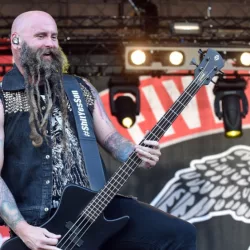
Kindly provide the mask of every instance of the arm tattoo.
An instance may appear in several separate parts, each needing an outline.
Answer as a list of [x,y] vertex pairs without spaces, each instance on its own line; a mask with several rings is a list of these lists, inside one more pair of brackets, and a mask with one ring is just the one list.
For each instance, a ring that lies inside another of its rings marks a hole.
[[2,178],[0,176],[0,215],[2,218],[10,228],[14,231],[15,231],[16,226],[20,221],[24,221],[24,219],[18,209],[15,201],[10,191]]
[[102,119],[109,125],[112,127],[112,123],[108,117],[106,113],[100,98],[98,91],[89,83],[88,83],[91,89],[93,95],[95,99],[96,105],[100,114]]
[[118,132],[114,132],[105,139],[104,143],[104,147],[110,152],[111,152],[114,157],[118,160],[122,162],[125,162],[134,149],[134,145],[128,140],[121,136]]

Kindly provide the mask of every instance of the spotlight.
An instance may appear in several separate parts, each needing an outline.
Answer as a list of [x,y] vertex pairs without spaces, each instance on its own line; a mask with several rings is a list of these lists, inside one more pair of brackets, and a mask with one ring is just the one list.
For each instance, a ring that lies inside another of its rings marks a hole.
[[123,127],[128,128],[132,127],[135,122],[136,118],[136,104],[132,99],[131,97],[127,96],[120,96],[116,98],[114,102],[115,103],[116,111],[117,112],[116,115],[118,121]]
[[182,53],[178,51],[174,51],[170,53],[169,56],[169,60],[172,65],[176,65],[177,66],[182,64],[184,60],[184,56],[183,53]]
[[246,66],[250,66],[250,53],[248,52],[243,52],[240,57],[240,61],[242,65]]
[[109,86],[109,99],[111,110],[111,114],[116,117],[119,123],[125,128],[129,128],[133,126],[136,120],[136,115],[139,115],[140,111],[140,96],[138,86],[139,82],[137,78],[137,84],[131,84],[131,82],[124,82],[124,78],[122,82],[118,82],[113,80],[112,79],[110,83]]
[[248,112],[248,103],[247,98],[244,92],[246,85],[246,81],[241,78],[237,78],[233,79],[219,79],[217,83],[214,88],[215,99],[214,106],[216,115],[219,119],[223,119],[224,126],[225,132],[225,136],[228,138],[234,138],[242,136],[242,118],[244,118]]
[[141,50],[136,50],[132,52],[130,56],[131,62],[136,65],[141,65],[145,63],[146,59],[146,53]]

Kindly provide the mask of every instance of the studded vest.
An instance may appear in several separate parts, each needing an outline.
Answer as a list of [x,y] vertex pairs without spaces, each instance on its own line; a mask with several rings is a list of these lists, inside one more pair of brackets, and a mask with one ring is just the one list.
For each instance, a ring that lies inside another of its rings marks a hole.
[[[29,137],[30,133],[29,116],[29,108],[28,103],[24,89],[24,79],[15,64],[13,69],[4,76],[2,84],[2,89],[0,96],[4,106],[5,115],[4,130],[5,134],[4,153],[4,165],[2,171],[2,177],[6,183],[14,197],[18,207],[21,213],[27,222],[33,225],[40,225],[50,218],[52,203],[53,179],[52,171],[53,153],[52,149],[45,140],[41,146],[37,148],[33,146]],[[89,109],[91,113],[93,112],[94,98],[87,84],[82,84],[82,89]],[[76,136],[76,128],[72,111],[69,104],[69,125]],[[51,140],[51,119],[48,126],[49,143]],[[41,101],[43,108],[43,99]]]

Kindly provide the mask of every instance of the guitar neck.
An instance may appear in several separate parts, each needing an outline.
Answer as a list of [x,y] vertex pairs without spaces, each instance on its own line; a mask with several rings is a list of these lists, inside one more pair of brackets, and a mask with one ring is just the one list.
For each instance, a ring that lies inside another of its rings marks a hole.
[[[135,150],[130,156],[126,162],[118,169],[110,179],[105,186],[94,198],[83,211],[87,215],[91,216],[91,218],[97,218],[103,211],[109,203],[118,192],[142,161],[137,155]],[[140,143],[140,145],[144,146],[144,140],[154,140],[159,141],[160,139],[165,133],[186,106],[198,91],[202,85],[193,80],[186,89],[170,108],[157,123],[153,128]]]

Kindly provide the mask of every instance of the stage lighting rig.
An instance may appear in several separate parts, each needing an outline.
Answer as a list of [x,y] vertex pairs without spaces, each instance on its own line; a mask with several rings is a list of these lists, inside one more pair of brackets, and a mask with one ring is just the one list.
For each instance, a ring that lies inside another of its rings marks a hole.
[[109,103],[110,101],[111,114],[116,117],[121,126],[128,129],[133,126],[136,120],[136,116],[140,114],[140,95],[138,86],[139,84],[139,79],[132,79],[134,80],[118,77],[112,77],[109,84]]
[[[125,68],[127,72],[139,72],[143,74],[149,72],[154,72],[159,71],[164,72],[182,70],[194,70],[194,66],[189,64],[193,58],[198,62],[202,61],[202,56],[196,52],[200,49],[203,51],[207,51],[208,48],[202,47],[184,47],[180,46],[178,47],[154,46],[140,45],[142,46],[136,45],[127,45],[125,48]],[[237,71],[240,70],[247,70],[250,65],[250,48],[248,47],[241,48],[219,47],[214,47],[212,48],[220,53],[222,57],[225,61],[225,65],[223,68],[224,71],[229,70]]]
[[228,138],[234,138],[242,136],[242,118],[245,118],[248,112],[248,101],[244,91],[247,85],[246,81],[242,78],[237,77],[233,79],[227,79],[219,78],[214,88],[215,99],[214,104],[215,113],[218,118],[223,120],[225,132],[225,136]]
[[179,67],[183,65],[185,61],[185,57],[184,53],[181,49],[177,49],[177,50],[169,48],[143,47],[142,48],[138,47],[138,48],[128,50],[125,55],[126,59],[126,68],[129,69],[149,69],[162,68],[169,67],[174,68]]

